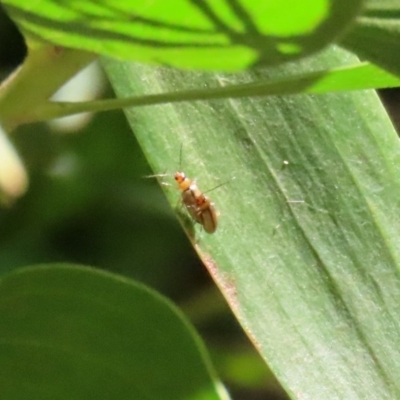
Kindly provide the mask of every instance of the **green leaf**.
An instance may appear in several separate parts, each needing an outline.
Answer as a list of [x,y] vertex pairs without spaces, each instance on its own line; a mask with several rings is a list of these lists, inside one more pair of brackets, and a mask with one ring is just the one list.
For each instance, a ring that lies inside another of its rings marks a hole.
[[351,23],[359,12],[363,0],[317,0],[253,1],[224,0],[208,2],[202,0],[138,1],[128,0],[111,3],[105,0],[67,1],[41,0],[33,2],[22,0],[3,0],[6,9],[23,30],[30,34],[55,44],[94,52],[120,58],[183,67],[232,70],[244,68],[256,64],[272,65],[300,58],[316,51],[330,43]]
[[[219,213],[219,226],[215,234],[209,235],[195,225],[195,238],[188,232],[199,254],[249,336],[292,398],[333,399],[392,399],[400,397],[400,324],[400,309],[398,299],[400,291],[400,249],[398,245],[400,205],[400,151],[398,138],[375,93],[371,91],[334,94],[240,99],[143,107],[127,111],[127,117],[156,174],[181,169],[210,197]],[[186,73],[107,60],[107,69],[118,95],[127,96],[240,83],[264,79],[277,79],[310,70],[328,69],[333,65],[354,64],[357,60],[344,51],[332,49],[320,56],[277,71],[261,70],[235,76],[222,74]],[[166,188],[166,195],[174,207],[181,193],[172,185]],[[226,185],[208,191],[226,180]],[[162,178],[173,184],[174,179]],[[182,145],[182,163],[179,155]]]
[[0,366],[1,398],[6,400],[27,399],[150,399],[184,399],[203,400],[227,398],[215,377],[200,341],[179,311],[163,297],[145,287],[126,279],[88,268],[66,265],[49,265],[23,269],[0,278]]
[[400,76],[400,3],[396,0],[384,0],[374,1],[368,0],[366,10],[362,17],[358,18],[352,27],[341,40],[341,45],[357,54],[360,57],[362,57]]

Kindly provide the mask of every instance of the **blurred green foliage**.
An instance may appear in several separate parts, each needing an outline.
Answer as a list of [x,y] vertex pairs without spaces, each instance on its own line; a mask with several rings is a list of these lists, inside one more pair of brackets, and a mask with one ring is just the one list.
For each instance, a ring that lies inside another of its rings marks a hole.
[[1,211],[0,252],[0,263],[2,271],[21,266],[41,262],[67,261],[88,264],[114,271],[144,282],[170,295],[174,292],[172,288],[177,281],[182,281],[189,291],[195,280],[194,275],[203,275],[201,267],[184,236],[155,179],[145,179],[151,173],[134,138],[125,122],[122,111],[96,115],[87,128],[72,134],[53,133],[45,124],[21,127],[12,139],[25,162],[31,178],[30,188],[27,194],[10,208]]

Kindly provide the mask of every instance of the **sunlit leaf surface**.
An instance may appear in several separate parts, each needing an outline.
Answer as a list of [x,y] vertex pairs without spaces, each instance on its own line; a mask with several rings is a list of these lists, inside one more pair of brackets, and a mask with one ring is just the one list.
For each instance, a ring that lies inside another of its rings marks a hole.
[[257,64],[275,64],[295,59],[316,51],[334,40],[353,21],[360,9],[362,0],[313,0],[257,1],[224,0],[209,2],[202,0],[139,1],[129,0],[115,2],[107,0],[63,1],[42,0],[31,2],[23,0],[4,0],[5,8],[25,31],[55,44],[109,55],[118,58],[185,67],[226,70],[238,69]]

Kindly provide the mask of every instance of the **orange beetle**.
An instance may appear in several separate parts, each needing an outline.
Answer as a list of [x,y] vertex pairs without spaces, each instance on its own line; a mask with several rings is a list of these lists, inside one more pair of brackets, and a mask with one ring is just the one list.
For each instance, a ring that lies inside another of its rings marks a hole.
[[218,224],[217,213],[213,204],[199,189],[195,181],[190,179],[182,172],[175,172],[174,178],[178,184],[179,189],[182,191],[182,201],[192,218],[197,222],[201,224],[206,232],[211,234],[215,232]]

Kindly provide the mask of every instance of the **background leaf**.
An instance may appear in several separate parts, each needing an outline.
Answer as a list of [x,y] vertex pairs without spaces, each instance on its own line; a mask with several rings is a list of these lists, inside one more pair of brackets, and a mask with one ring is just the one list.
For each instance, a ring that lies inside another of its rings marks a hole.
[[[220,213],[220,225],[215,235],[207,235],[197,226],[195,244],[197,250],[249,336],[293,398],[350,398],[389,399],[399,397],[399,307],[396,299],[400,289],[398,269],[400,254],[396,239],[399,235],[400,189],[398,160],[400,155],[398,139],[374,92],[357,92],[348,94],[220,101],[165,105],[131,110],[127,116],[155,172],[173,172],[179,168],[179,149],[183,146],[182,168],[205,192],[228,179],[232,181],[209,194]],[[278,71],[263,70],[237,76],[185,73],[164,69],[156,69],[108,60],[107,69],[119,95],[151,93],[278,77],[315,68],[326,68],[339,62],[351,64],[357,61],[342,50],[333,49],[318,57]],[[166,191],[171,204],[177,205],[180,193],[173,186]]]
[[0,380],[3,399],[89,399],[185,399],[202,400],[228,398],[215,378],[200,341],[183,317],[167,300],[145,287],[127,279],[87,268],[68,265],[48,265],[23,269],[2,277],[0,281]]
[[4,0],[4,4],[10,14],[26,32],[55,44],[94,52],[120,58],[182,67],[231,70],[244,68],[254,64],[276,64],[300,58],[316,51],[334,40],[352,21],[360,10],[362,0],[323,0],[247,1],[227,0],[215,2],[206,2],[201,0],[141,1],[126,0],[111,4],[107,1],[62,1],[42,0],[29,3],[19,0]]
[[388,0],[378,1],[370,0],[366,2],[366,8],[363,16],[357,19],[356,22],[341,40],[341,45],[352,51],[358,55],[394,73],[398,76],[400,75],[400,5],[398,1],[394,0]]

